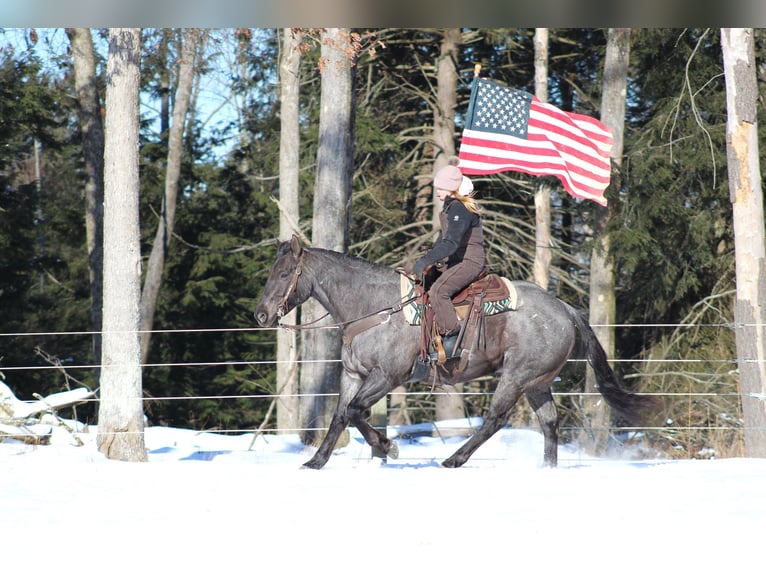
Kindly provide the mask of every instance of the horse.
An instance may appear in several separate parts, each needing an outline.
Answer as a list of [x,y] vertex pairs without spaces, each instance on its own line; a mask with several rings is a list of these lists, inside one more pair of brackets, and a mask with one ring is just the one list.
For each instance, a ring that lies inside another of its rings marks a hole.
[[[366,411],[407,379],[421,350],[421,327],[408,324],[401,311],[400,271],[361,258],[326,249],[305,247],[295,235],[290,241],[278,242],[277,255],[254,313],[255,320],[261,327],[274,327],[283,316],[310,298],[319,302],[343,331],[347,332],[361,321],[377,318],[370,328],[354,329],[354,338],[345,338],[341,353],[342,368],[337,405],[325,436],[312,458],[302,467],[319,470],[328,462],[339,438],[349,424],[353,424],[371,447],[395,459],[399,449],[393,441],[369,424],[365,418]],[[557,466],[558,432],[558,414],[551,389],[553,381],[576,351],[584,357],[594,370],[599,391],[615,413],[627,421],[639,424],[646,410],[652,407],[651,399],[622,389],[593,330],[580,312],[535,284],[524,281],[513,281],[519,300],[518,309],[484,317],[485,344],[469,348],[466,366],[445,384],[458,384],[481,376],[497,374],[499,378],[482,425],[455,453],[441,463],[443,467],[453,468],[462,466],[479,447],[507,423],[512,408],[524,394],[539,420],[544,440],[544,466]]]

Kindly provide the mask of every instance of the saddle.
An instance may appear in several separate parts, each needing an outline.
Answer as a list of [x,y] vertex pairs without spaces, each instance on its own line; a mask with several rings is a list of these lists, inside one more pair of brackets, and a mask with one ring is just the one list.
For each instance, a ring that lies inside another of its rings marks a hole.
[[[515,309],[519,306],[517,291],[512,282],[506,278],[493,273],[483,275],[452,297],[452,301],[461,320],[465,319],[469,315],[470,307],[475,300],[477,295],[481,297],[483,315],[491,315]],[[402,308],[405,318],[410,325],[421,325],[424,318],[424,311],[427,307],[427,290],[422,283],[416,283],[410,275],[402,269],[397,269],[400,274],[400,292],[402,301],[409,301]],[[431,285],[427,278],[426,286]]]
[[[455,295],[452,299],[453,304],[458,308],[462,308],[472,303],[477,295],[481,297],[481,302],[494,303],[500,303],[506,301],[510,296],[512,290],[515,298],[515,289],[509,281],[495,274],[485,274]],[[515,308],[515,304],[509,308]]]
[[468,349],[477,348],[481,345],[484,337],[484,317],[516,309],[518,305],[518,296],[515,288],[509,280],[494,273],[486,273],[452,297],[452,302],[461,321],[461,328],[457,337],[443,340],[435,326],[433,318],[433,312],[428,303],[427,281],[426,286],[416,282],[402,271],[401,288],[403,300],[413,300],[403,310],[410,325],[421,325],[421,346],[420,353],[408,382],[414,382],[425,378],[433,361],[451,376],[460,372],[466,367]]

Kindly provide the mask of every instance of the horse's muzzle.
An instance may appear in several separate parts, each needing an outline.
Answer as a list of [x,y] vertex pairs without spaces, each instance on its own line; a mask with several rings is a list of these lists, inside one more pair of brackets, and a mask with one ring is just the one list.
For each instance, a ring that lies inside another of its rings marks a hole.
[[275,322],[269,320],[269,314],[262,308],[257,308],[254,313],[254,317],[259,326],[264,327],[269,326],[269,323]]

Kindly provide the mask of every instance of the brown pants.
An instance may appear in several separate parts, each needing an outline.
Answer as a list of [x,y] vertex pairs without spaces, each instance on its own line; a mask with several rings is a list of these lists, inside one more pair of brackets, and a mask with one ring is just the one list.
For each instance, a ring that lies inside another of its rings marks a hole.
[[430,304],[433,309],[436,323],[439,333],[443,335],[459,327],[458,317],[450,298],[468,285],[482,273],[483,266],[470,261],[464,261],[445,270],[433,284],[429,290]]

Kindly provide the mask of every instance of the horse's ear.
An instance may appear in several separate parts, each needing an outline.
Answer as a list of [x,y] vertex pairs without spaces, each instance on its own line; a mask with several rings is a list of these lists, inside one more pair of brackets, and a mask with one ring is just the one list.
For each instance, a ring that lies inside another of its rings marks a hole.
[[302,246],[299,239],[297,235],[293,234],[290,242],[290,246],[294,257],[299,257],[302,251]]
[[277,257],[280,257],[287,253],[290,247],[290,243],[287,241],[282,242],[278,239],[276,239],[277,251]]

